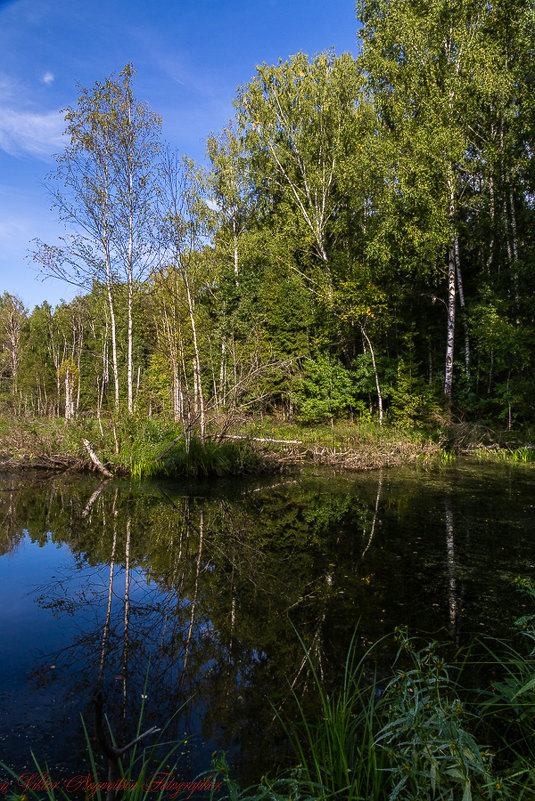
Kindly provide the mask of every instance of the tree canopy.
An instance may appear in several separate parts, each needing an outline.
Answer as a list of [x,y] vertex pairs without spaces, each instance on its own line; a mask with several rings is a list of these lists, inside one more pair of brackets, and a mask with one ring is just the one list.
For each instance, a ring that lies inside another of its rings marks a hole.
[[67,227],[60,244],[36,243],[34,257],[46,271],[79,284],[85,294],[52,310],[46,303],[30,312],[6,293],[0,303],[1,403],[11,413],[71,416],[113,414],[167,415],[203,432],[209,418],[238,409],[273,413],[308,422],[361,413],[410,425],[437,411],[508,428],[533,422],[535,315],[533,253],[535,177],[533,166],[533,8],[529,0],[511,0],[498,4],[481,0],[368,0],[358,3],[360,52],[357,58],[328,51],[311,58],[300,52],[275,65],[260,64],[253,79],[237,90],[234,118],[223,131],[208,138],[206,167],[166,155],[160,143],[160,118],[133,95],[133,67],[81,91],[77,104],[65,112],[69,144],[59,157],[52,185],[58,212]]

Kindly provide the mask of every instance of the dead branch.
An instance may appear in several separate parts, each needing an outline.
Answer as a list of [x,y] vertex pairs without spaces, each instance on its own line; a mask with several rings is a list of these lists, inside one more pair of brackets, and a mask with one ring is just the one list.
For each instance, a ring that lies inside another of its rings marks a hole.
[[136,745],[147,737],[160,731],[159,727],[152,727],[144,732],[126,745],[121,747],[117,747],[110,745],[104,733],[103,716],[103,696],[101,691],[97,691],[93,701],[95,710],[95,733],[103,752],[108,759],[108,787],[106,797],[106,801],[113,801],[116,794],[113,788],[113,784],[119,780],[121,773],[121,757]]

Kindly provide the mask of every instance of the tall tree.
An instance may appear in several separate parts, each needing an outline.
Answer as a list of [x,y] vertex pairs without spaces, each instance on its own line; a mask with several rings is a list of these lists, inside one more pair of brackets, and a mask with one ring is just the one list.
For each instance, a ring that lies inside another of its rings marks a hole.
[[[479,180],[477,165],[485,138],[483,131],[488,118],[483,110],[500,101],[512,85],[512,73],[507,67],[507,55],[496,22],[504,16],[502,6],[482,0],[432,0],[424,4],[417,0],[392,3],[387,0],[358,1],[357,8],[363,26],[361,32],[363,46],[360,62],[367,75],[369,87],[378,109],[385,156],[385,177],[391,196],[390,207],[400,211],[385,222],[397,241],[401,261],[404,249],[413,253],[413,268],[421,271],[423,266],[445,270],[447,319],[444,394],[448,404],[452,399],[455,345],[455,325],[457,296],[463,311],[465,303],[461,265],[460,227],[469,191]],[[512,16],[528,6],[523,2],[508,3],[507,15]],[[469,341],[465,334],[465,362],[469,374]],[[445,263],[438,255],[446,252]]]
[[[212,215],[204,197],[204,182],[200,171],[191,160],[185,158],[180,160],[175,153],[168,152],[163,165],[161,220],[160,232],[161,262],[159,270],[160,280],[164,280],[173,305],[182,300],[189,323],[193,356],[193,415],[188,422],[187,432],[198,419],[201,440],[204,436],[206,412],[202,362],[198,320],[198,299],[200,294],[210,286],[210,278],[204,271],[208,261],[202,258],[202,251],[208,240],[210,233]],[[167,312],[168,304],[164,296],[164,317],[169,345],[172,353],[176,354],[176,342],[180,343],[181,362],[184,358],[183,337],[180,330],[173,332],[170,327],[172,315],[182,328],[180,312],[174,315]],[[173,354],[172,359],[176,385],[176,370],[177,356]],[[184,366],[183,373],[187,382],[187,371]]]
[[12,411],[17,415],[20,411],[20,407],[18,387],[19,381],[19,369],[21,358],[21,332],[27,313],[21,300],[5,291],[0,298],[0,376],[9,380]]
[[359,78],[355,63],[348,53],[337,59],[332,53],[321,54],[311,61],[301,52],[288,61],[275,66],[263,65],[257,68],[257,76],[252,82],[239,90],[236,101],[238,124],[250,155],[258,196],[270,205],[277,204],[289,225],[296,225],[301,248],[314,260],[313,279],[322,283],[328,294],[333,290],[332,249],[336,234],[336,221],[346,202],[339,189],[360,134],[363,117],[359,104],[361,99]]
[[231,125],[224,130],[219,137],[212,136],[208,139],[207,148],[211,164],[211,170],[209,176],[210,190],[213,194],[219,218],[218,240],[231,257],[235,283],[239,284],[239,253],[240,239],[245,231],[250,208],[249,203],[250,183],[248,177],[249,167],[244,145]]
[[45,273],[89,289],[95,280],[105,285],[109,310],[115,409],[119,409],[120,389],[117,344],[117,308],[121,285],[126,287],[127,309],[127,406],[130,413],[133,409],[133,305],[136,286],[146,276],[154,255],[153,238],[157,170],[156,161],[159,149],[160,118],[143,103],[135,99],[132,92],[133,67],[129,63],[117,78],[112,75],[102,83],[97,82],[91,90],[83,89],[76,106],[66,110],[68,145],[57,157],[58,168],[54,176],[54,204],[68,231],[57,246],[37,242],[34,257]]

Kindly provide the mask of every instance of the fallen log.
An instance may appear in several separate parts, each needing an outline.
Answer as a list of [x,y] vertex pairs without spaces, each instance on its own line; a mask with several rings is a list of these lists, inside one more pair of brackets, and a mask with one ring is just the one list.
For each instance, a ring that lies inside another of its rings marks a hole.
[[218,439],[227,438],[241,440],[246,440],[259,442],[263,442],[283,444],[302,444],[302,441],[298,440],[286,440],[270,438],[251,437],[245,436],[236,435],[220,434]]
[[81,439],[88,453],[91,460],[94,464],[98,471],[107,477],[112,479],[113,475],[109,470],[107,470],[98,458],[92,449],[91,445],[87,439]]

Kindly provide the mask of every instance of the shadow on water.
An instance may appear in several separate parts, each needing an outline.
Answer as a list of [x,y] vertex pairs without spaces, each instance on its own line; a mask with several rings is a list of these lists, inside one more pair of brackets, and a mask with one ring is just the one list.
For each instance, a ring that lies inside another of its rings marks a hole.
[[[211,752],[220,748],[230,752],[235,774],[249,782],[284,761],[284,746],[275,711],[284,709],[293,690],[302,698],[311,684],[310,669],[295,631],[303,637],[318,673],[327,684],[336,682],[356,625],[362,650],[397,625],[462,646],[476,633],[506,635],[522,604],[511,590],[514,575],[528,573],[535,563],[535,544],[532,533],[535,474],[529,469],[461,464],[432,472],[392,471],[349,476],[313,475],[292,479],[194,484],[105,482],[76,478],[0,476],[0,627],[2,648],[0,704],[0,758],[19,773],[31,768],[30,748],[58,775],[87,771],[81,713],[93,732],[94,698],[99,689],[118,742],[127,742],[135,734],[140,708],[144,706],[144,728],[170,723],[164,737],[182,741],[178,754],[181,774],[191,777],[208,768]],[[395,652],[395,643],[386,639],[378,655],[387,668]]]

